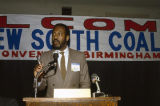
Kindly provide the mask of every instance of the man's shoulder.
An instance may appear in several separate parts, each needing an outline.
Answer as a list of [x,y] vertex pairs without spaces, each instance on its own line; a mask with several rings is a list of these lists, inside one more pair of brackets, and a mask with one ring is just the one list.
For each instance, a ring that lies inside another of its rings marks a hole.
[[79,51],[71,48],[69,48],[69,52],[71,52],[73,54],[77,54],[84,55],[84,52]]
[[41,54],[41,58],[46,60],[47,59],[52,58],[53,54],[53,51],[51,50],[49,51],[45,51]]
[[53,53],[53,51],[51,50],[49,51],[45,51],[41,54],[44,55],[49,55]]
[[85,60],[85,56],[84,52],[79,51],[72,49],[70,49],[69,52],[71,58],[74,59]]

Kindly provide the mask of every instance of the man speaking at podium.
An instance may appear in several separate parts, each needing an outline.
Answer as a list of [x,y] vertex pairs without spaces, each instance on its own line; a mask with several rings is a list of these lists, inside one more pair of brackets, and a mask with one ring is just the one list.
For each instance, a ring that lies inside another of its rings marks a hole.
[[[34,71],[34,77],[36,77],[38,73],[40,74],[38,78],[38,90],[44,90],[45,88],[47,89],[46,96],[47,97],[53,97],[53,89],[56,88],[90,88],[90,79],[88,70],[88,66],[84,55],[83,53],[72,49],[68,47],[70,36],[70,31],[68,27],[65,25],[60,23],[55,25],[53,30],[52,37],[52,41],[53,49],[49,51],[42,53],[42,54],[39,60],[39,64],[35,66]],[[47,71],[44,69],[49,63],[52,63],[53,61],[53,68],[48,68]],[[55,52],[57,55],[58,53],[57,60],[54,57]],[[44,70],[46,71],[41,71]]]

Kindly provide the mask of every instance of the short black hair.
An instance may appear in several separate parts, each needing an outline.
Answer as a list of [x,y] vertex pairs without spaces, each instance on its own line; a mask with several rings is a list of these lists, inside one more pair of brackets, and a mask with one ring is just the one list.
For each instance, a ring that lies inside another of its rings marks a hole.
[[69,35],[70,37],[70,32],[69,27],[64,24],[60,23],[59,23],[55,25],[54,24],[53,32],[54,30],[57,26],[61,26],[65,28],[65,35]]
[[64,24],[60,23],[59,23],[55,25],[54,24],[53,32],[55,28],[59,26],[66,28],[65,29],[65,36],[68,35],[69,37],[69,39],[67,43],[69,47],[70,45],[70,30],[68,26]]

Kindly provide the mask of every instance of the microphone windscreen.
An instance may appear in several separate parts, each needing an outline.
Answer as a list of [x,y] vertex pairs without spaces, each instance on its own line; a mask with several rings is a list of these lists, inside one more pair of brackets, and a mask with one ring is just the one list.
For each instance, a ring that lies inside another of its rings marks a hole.
[[54,61],[57,61],[58,57],[58,53],[54,53],[53,56]]
[[97,74],[93,73],[91,76],[91,78],[94,78],[98,76]]
[[92,83],[95,83],[97,79],[98,75],[94,73],[94,74],[91,75],[91,79]]

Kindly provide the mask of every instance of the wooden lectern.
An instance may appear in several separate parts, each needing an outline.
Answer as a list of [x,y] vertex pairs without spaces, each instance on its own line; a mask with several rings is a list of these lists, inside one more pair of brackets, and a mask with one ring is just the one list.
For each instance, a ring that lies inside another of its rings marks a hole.
[[118,100],[122,99],[119,97],[97,97],[95,98],[23,98],[23,101],[26,102],[26,106],[118,106]]

